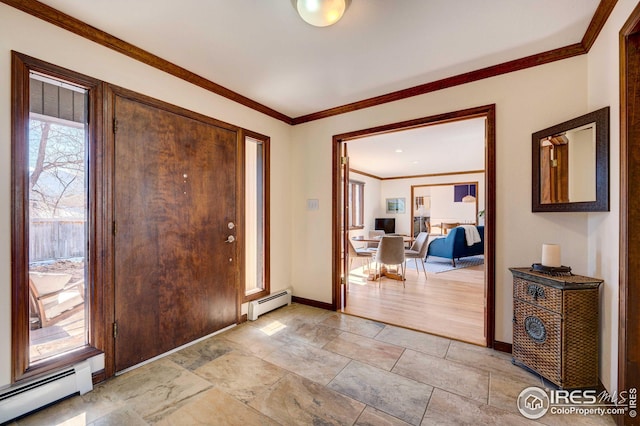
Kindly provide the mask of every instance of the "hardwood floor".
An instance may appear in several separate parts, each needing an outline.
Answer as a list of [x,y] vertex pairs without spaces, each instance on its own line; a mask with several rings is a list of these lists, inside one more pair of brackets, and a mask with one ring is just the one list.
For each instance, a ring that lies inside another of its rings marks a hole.
[[486,346],[486,339],[484,333],[484,265],[480,265],[436,274],[428,273],[426,281],[421,269],[418,275],[415,269],[407,268],[405,289],[400,281],[383,278],[379,289],[377,281],[367,281],[366,264],[360,268],[355,262],[350,274],[350,285],[348,291],[347,305],[343,312],[349,314],[471,343]]

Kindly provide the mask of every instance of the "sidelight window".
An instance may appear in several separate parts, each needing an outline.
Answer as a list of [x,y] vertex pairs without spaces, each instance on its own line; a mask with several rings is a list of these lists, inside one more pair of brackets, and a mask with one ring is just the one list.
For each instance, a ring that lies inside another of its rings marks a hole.
[[13,300],[12,311],[12,340],[14,381],[88,358],[97,353],[95,342],[99,334],[90,322],[99,302],[91,299],[94,289],[91,285],[94,261],[91,256],[95,233],[91,230],[94,193],[91,187],[93,169],[90,160],[95,139],[96,103],[90,103],[99,86],[98,81],[16,54],[14,60],[13,90],[19,100],[14,104],[12,180],[13,184],[12,273]]
[[364,182],[349,180],[349,191],[348,195],[350,216],[349,219],[349,229],[364,229]]
[[29,314],[29,358],[32,363],[87,345],[86,311],[87,245],[87,208],[88,204],[87,181],[87,90],[64,82],[32,73],[30,77],[30,108],[28,138],[28,209],[27,213],[29,229],[28,273],[30,307]]
[[251,300],[269,293],[268,274],[268,151],[269,145],[267,140],[246,136],[245,141],[245,233],[245,300]]

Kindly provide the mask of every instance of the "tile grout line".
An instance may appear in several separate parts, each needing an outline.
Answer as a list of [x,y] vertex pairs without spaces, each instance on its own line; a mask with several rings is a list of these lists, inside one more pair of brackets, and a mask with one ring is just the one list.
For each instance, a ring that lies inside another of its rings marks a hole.
[[[244,401],[232,394],[227,392],[226,390],[215,385],[215,384],[205,377],[201,376],[194,371],[192,371],[172,360],[169,360],[173,363],[209,383],[210,386],[183,400],[179,401],[180,402],[189,400],[197,396],[213,389],[217,390],[223,393],[244,405],[249,409],[257,413],[270,419],[276,423],[282,425],[281,423],[267,414],[254,407],[249,405],[249,401]],[[281,368],[263,359],[252,353],[245,347],[242,344],[240,350],[234,349],[226,353],[215,358],[209,359],[207,363],[212,362],[228,354],[235,352],[248,356],[251,356],[261,360],[263,362],[273,365],[274,367]],[[290,374],[296,374],[284,369],[285,374],[265,389],[264,392],[271,390],[287,376]],[[233,344],[239,345],[239,344],[223,337],[223,333],[218,336],[212,336],[212,339],[221,339]],[[259,395],[260,394],[255,394],[254,399]]]
[[490,401],[491,403],[491,386],[493,379],[493,373],[491,372],[489,372],[489,377],[487,385],[487,400],[486,404],[489,406],[491,406]]
[[[366,339],[370,340],[375,343],[389,346],[402,349],[402,351],[389,370],[385,370],[390,372],[391,372],[396,365],[399,360],[405,352],[407,348],[404,346],[391,343],[371,337],[362,336],[358,334],[345,331],[341,331],[341,334],[337,336],[333,339],[328,342],[320,348],[329,352],[342,356],[349,358],[351,360],[355,360],[380,369],[384,370],[386,369],[381,367],[381,366],[370,363],[366,361],[356,359],[328,348],[325,347],[336,340],[336,339],[341,338],[346,334],[352,335],[358,338]],[[366,350],[369,348],[362,348]]]
[[342,394],[342,393],[331,388],[329,386],[347,367],[350,364],[354,361],[353,359],[349,357],[344,357],[349,359],[349,363],[348,361],[345,366],[340,369],[333,377],[324,386],[330,390],[340,393],[342,395],[349,397],[348,395]]
[[425,419],[425,417],[429,409],[429,406],[433,397],[434,392],[436,388],[437,387],[432,387],[432,390],[430,394],[421,419],[421,424],[423,424]]
[[404,347],[402,352],[396,361],[395,361],[393,367],[388,371],[394,374],[398,374],[398,375],[400,374],[396,373],[393,371],[394,369],[397,365],[400,360],[405,353],[407,349],[408,348]]
[[356,425],[360,419],[364,412],[369,406],[368,404],[364,404],[364,406],[362,410],[358,415],[352,424],[352,426]]
[[[276,419],[256,408],[248,404],[250,403],[240,400],[233,395],[227,394],[229,395],[245,405],[249,408],[272,420],[279,425],[284,425]],[[274,387],[282,381],[289,375],[298,375],[285,369],[286,373],[275,382],[266,388],[263,392],[272,391]],[[258,395],[256,395],[252,401],[256,399]],[[221,391],[225,391],[221,389]]]
[[447,359],[448,354],[451,347],[452,340],[449,340],[447,347],[447,348],[443,357],[441,358],[446,359]]

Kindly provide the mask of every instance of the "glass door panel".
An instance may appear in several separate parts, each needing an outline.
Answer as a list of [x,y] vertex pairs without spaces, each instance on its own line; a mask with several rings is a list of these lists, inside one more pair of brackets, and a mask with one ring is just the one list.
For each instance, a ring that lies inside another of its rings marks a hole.
[[29,364],[88,345],[85,302],[87,270],[88,164],[87,160],[88,122],[87,117],[88,95],[87,90],[47,77],[32,73],[30,80],[30,109],[28,135],[28,182],[29,200],[27,216],[29,241],[28,258],[29,305]]

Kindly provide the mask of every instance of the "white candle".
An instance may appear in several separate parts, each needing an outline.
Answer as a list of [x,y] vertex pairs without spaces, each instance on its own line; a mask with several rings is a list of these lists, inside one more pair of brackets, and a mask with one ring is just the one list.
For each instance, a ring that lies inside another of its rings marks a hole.
[[542,249],[542,258],[541,262],[543,266],[552,267],[560,267],[561,265],[560,245],[556,244],[543,244]]

